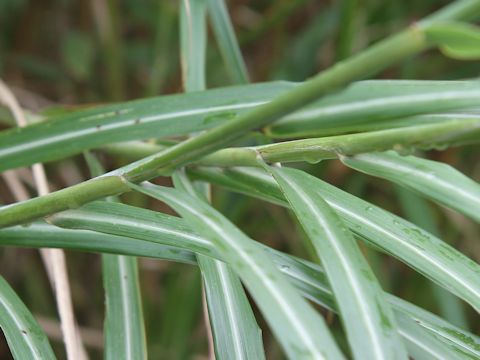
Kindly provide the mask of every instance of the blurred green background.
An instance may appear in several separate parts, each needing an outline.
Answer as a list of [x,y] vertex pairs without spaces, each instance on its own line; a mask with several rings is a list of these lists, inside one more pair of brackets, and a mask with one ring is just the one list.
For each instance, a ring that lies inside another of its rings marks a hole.
[[[74,109],[106,102],[127,100],[182,91],[179,57],[178,13],[180,0],[30,0],[0,0],[0,76],[13,90],[23,107],[33,112],[50,111],[58,106]],[[227,3],[252,82],[277,79],[301,81],[383,37],[395,32],[447,3],[439,0],[338,0],[334,1],[310,0],[231,0]],[[150,359],[207,359],[208,347],[203,318],[200,275],[196,268],[143,258],[140,262],[140,275]],[[389,183],[352,172],[335,160],[303,167],[329,182],[406,218],[433,232],[440,233],[442,238],[475,260],[480,260],[479,227],[465,217],[443,209]],[[311,252],[300,244],[301,230],[284,209],[214,188],[214,204],[252,237],[282,251],[309,258]],[[54,300],[37,251],[22,249],[0,249],[0,270],[53,338],[56,352],[63,355]],[[465,306],[457,308],[422,276],[397,261],[369,249],[363,248],[385,289],[479,333],[480,319]],[[100,255],[67,252],[76,314],[83,329],[86,343],[92,358],[102,358],[103,294]],[[442,57],[437,51],[430,51],[381,74],[381,78],[450,79],[479,77],[479,62],[459,62]],[[427,153],[429,157],[452,165],[475,180],[480,180],[480,154],[472,147]],[[49,178],[57,189],[89,177],[83,158],[76,158],[48,164]],[[210,33],[208,46],[207,75],[209,88],[233,84],[224,67],[214,36]],[[282,358],[280,350],[259,315],[268,358]],[[123,196],[124,202],[165,211],[169,210],[137,194]],[[4,183],[0,183],[0,202],[6,204],[14,201]],[[123,160],[103,157],[103,161],[110,169],[119,166]],[[325,314],[337,333],[341,334],[339,320],[331,314]],[[11,357],[3,339],[0,343],[0,359]]]

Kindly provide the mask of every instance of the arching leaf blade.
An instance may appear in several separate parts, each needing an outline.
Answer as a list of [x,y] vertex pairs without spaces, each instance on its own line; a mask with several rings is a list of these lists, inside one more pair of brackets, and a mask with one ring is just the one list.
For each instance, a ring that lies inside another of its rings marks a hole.
[[331,336],[323,320],[298,294],[277,270],[274,265],[257,246],[223,216],[205,203],[175,189],[160,187],[154,185],[146,184],[141,187],[131,184],[132,188],[164,201],[171,206],[185,218],[188,223],[200,233],[211,239],[217,249],[239,275],[256,301],[288,356],[294,358],[302,357],[333,358],[343,358]]
[[339,217],[315,190],[317,179],[301,171],[286,168],[278,169],[270,169],[297,218],[302,225],[325,270],[333,291],[340,314],[352,351],[353,356],[358,359],[408,358],[405,349],[398,335],[393,313],[375,276],[360,251],[350,231]]
[[208,10],[214,32],[222,55],[227,68],[234,82],[240,84],[249,82],[248,75],[245,63],[241,54],[240,48],[236,38],[228,11],[224,0],[207,0]]
[[[105,346],[105,359],[147,359],[147,353],[146,338],[139,282],[137,259],[129,256],[108,254],[102,254],[102,275],[105,294],[104,346]],[[83,154],[92,176],[99,176],[103,174],[104,170],[102,165],[96,156],[87,151]],[[114,197],[109,197],[106,201],[119,201]]]
[[[229,265],[220,260],[203,255],[197,253],[197,263],[202,274],[207,308],[216,356],[219,359],[266,359],[262,340],[262,332],[257,323],[249,302],[239,278]],[[200,190],[191,182],[183,171],[179,170],[173,174],[172,179],[176,188],[201,200],[207,201],[207,192],[203,186]]]
[[[122,204],[97,202],[88,205],[88,210],[72,210],[57,214],[58,218],[52,218],[53,222],[60,225],[101,231],[76,230],[61,228],[42,223],[34,223],[28,227],[18,226],[0,230],[0,245],[5,246],[40,247],[53,247],[96,252],[119,253],[135,256],[145,256],[193,264],[197,263],[195,256],[190,250],[194,249],[205,255],[212,256],[219,259],[220,255],[207,247],[198,244],[210,243],[207,239],[203,241],[197,236],[177,218]],[[276,266],[305,297],[328,309],[335,311],[336,307],[333,296],[323,270],[320,266],[279,252],[257,243],[274,262]],[[429,333],[434,333],[441,341],[474,354],[480,350],[480,341],[473,335],[413,305],[388,294],[388,299],[397,314],[399,310],[405,312]],[[147,232],[140,233],[134,229],[147,228]],[[108,234],[115,232],[118,236]],[[422,342],[423,337],[416,340]],[[99,219],[96,223],[92,219]],[[444,356],[449,357],[447,351]],[[169,245],[173,242],[175,247]]]
[[370,175],[386,179],[415,191],[430,199],[447,207],[454,209],[480,223],[480,185],[467,177],[449,165],[413,156],[402,156],[390,151],[383,153],[373,153],[361,154],[350,157],[341,157],[342,163],[354,169]]
[[36,321],[33,316],[25,305],[3,277],[0,277],[0,326],[2,329],[13,357],[18,360],[29,359],[56,359],[48,340],[45,334]]
[[[480,266],[470,259],[440,239],[409,222],[399,217],[324,182],[319,180],[315,189],[341,217],[347,224],[349,228],[363,240],[402,261],[467,302],[478,311],[480,310],[480,286],[478,280],[480,273]],[[261,197],[286,206],[285,200],[274,180],[259,169],[247,168],[234,168],[236,169],[220,172],[213,170],[202,169],[200,177],[213,183],[217,182],[232,189],[255,196],[262,191]]]

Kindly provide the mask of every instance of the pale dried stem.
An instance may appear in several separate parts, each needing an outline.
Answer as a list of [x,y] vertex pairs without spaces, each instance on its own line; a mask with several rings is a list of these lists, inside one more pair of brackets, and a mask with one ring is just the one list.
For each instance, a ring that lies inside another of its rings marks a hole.
[[[40,253],[56,298],[57,306],[60,318],[62,331],[68,359],[73,360],[84,360],[88,358],[80,337],[74,316],[71,294],[67,271],[65,255],[62,249],[40,249]],[[12,114],[18,126],[23,127],[27,125],[25,117],[15,97],[6,84],[0,79],[0,101],[8,107]],[[16,201],[24,201],[29,198],[28,193],[14,171],[10,171],[3,174],[4,178],[14,194]],[[44,168],[42,164],[34,164],[32,167],[33,176],[39,197],[49,193],[49,188],[47,179]]]

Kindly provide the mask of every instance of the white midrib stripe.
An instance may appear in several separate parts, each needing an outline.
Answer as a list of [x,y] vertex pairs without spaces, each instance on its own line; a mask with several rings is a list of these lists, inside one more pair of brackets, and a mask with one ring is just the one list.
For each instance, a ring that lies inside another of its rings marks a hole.
[[242,348],[241,341],[241,335],[237,326],[235,325],[241,323],[241,320],[237,319],[235,308],[235,303],[231,296],[231,287],[229,282],[226,277],[227,265],[219,260],[213,260],[219,276],[222,287],[225,289],[224,296],[225,294],[225,299],[227,314],[230,320],[231,328],[233,335],[234,351],[237,355],[236,359],[244,359]]
[[[28,330],[28,326],[22,322],[22,320],[17,318],[16,314],[15,312],[11,310],[13,306],[2,296],[0,296],[0,302],[3,306],[3,307],[7,312],[10,316],[19,330],[22,331],[23,329],[26,331]],[[39,355],[36,350],[36,348],[31,342],[30,334],[26,335],[28,336],[23,336],[23,338],[31,351],[32,354],[34,354],[36,359],[40,359],[40,358],[36,356]]]
[[437,354],[439,353],[435,352],[435,348],[427,347],[426,345],[419,341],[414,337],[410,336],[410,334],[409,333],[404,331],[400,328],[398,328],[398,332],[406,339],[417,345],[419,347],[423,349],[430,354],[436,356],[438,360],[439,359],[447,359],[441,354]]
[[447,332],[443,331],[439,331],[438,329],[433,326],[429,326],[429,324],[425,322],[421,321],[419,325],[437,334],[442,337],[446,338],[447,339],[458,346],[464,349],[467,353],[472,353],[472,349],[476,355],[480,357],[480,352],[475,350],[476,349],[466,346],[463,342],[459,342],[456,338],[452,336]]
[[305,110],[293,115],[286,117],[285,120],[292,118],[292,120],[309,120],[315,117],[333,115],[346,111],[351,112],[355,111],[356,112],[370,108],[398,105],[408,105],[409,107],[413,104],[421,104],[425,102],[434,100],[435,102],[460,99],[463,100],[478,100],[480,97],[480,91],[466,91],[451,91],[426,94],[419,94],[396,96],[372,99],[361,100],[335,105],[327,105],[323,107]]
[[[358,156],[354,158],[358,161],[381,166],[386,169],[392,169],[397,172],[398,171],[410,175],[420,177],[426,180],[432,180],[433,177],[436,183],[441,187],[447,189],[453,193],[456,193],[457,195],[472,201],[480,206],[480,200],[477,196],[473,196],[467,191],[460,187],[457,187],[446,181],[441,177],[437,177],[424,171],[415,168],[414,165],[408,164],[405,160],[401,159],[393,164],[387,159],[385,159],[380,156],[369,154]],[[408,184],[408,182],[402,181],[402,177],[398,177],[400,183]]]
[[[427,256],[415,246],[405,241],[400,237],[393,233],[384,230],[383,228],[352,212],[331,200],[327,200],[328,203],[337,210],[343,213],[352,218],[357,219],[360,223],[367,224],[373,228],[377,231],[383,234],[389,238],[394,240],[398,243],[405,247],[406,247],[414,253],[418,255],[432,265],[437,269],[437,271],[441,272],[450,278],[461,284],[464,289],[478,298],[480,298],[480,294],[477,294],[476,288],[473,288],[454,272],[447,272],[445,269],[445,264],[439,263],[430,257]],[[407,262],[410,264],[410,261]],[[418,267],[413,265],[411,266]],[[384,246],[378,245],[382,247]]]
[[[315,216],[326,233],[329,242],[337,255],[337,259],[341,262],[343,268],[347,276],[347,280],[354,293],[353,298],[357,303],[360,309],[360,316],[365,320],[363,321],[370,336],[376,358],[382,360],[389,356],[388,354],[384,354],[376,328],[367,314],[371,312],[369,305],[362,301],[365,297],[364,293],[358,285],[356,273],[351,267],[349,262],[345,258],[342,253],[342,250],[338,246],[335,235],[331,232],[329,224],[324,221],[323,214],[319,213],[316,207],[305,193],[300,186],[297,186],[296,182],[291,180],[288,175],[284,177],[282,174],[282,177],[297,194],[302,201]],[[298,218],[303,224],[303,217]],[[342,301],[338,299],[339,306]],[[329,261],[326,258],[324,261]]]
[[[19,152],[31,150],[41,146],[49,144],[56,141],[74,139],[86,135],[113,129],[132,126],[132,119],[129,120],[102,125],[100,131],[93,125],[88,128],[69,132],[65,134],[50,136],[45,138],[32,141],[25,143],[21,143],[13,146],[9,146],[3,149],[0,149],[0,156],[5,156]],[[199,115],[217,111],[230,110],[234,110],[253,107],[265,104],[269,101],[259,101],[255,102],[245,103],[233,105],[226,105],[207,108],[180,111],[158,115],[154,115],[147,117],[141,117],[142,123],[146,123],[150,122],[183,117],[194,115]]]
[[131,280],[130,275],[127,270],[126,266],[126,257],[121,255],[118,258],[119,271],[122,297],[122,306],[124,323],[126,350],[125,356],[129,359],[133,359],[132,347],[132,340],[130,334],[132,330],[130,318],[130,314],[129,310],[131,307],[130,299],[128,295],[127,281],[125,279]]
[[[215,222],[200,213],[194,208],[191,207],[187,204],[169,196],[170,194],[163,194],[166,195],[174,202],[180,205],[199,218],[201,218],[210,228],[210,229],[223,238],[230,247],[230,248],[236,252],[251,271],[255,273],[260,280],[266,285],[266,287],[273,296],[271,297],[280,305],[279,307],[286,316],[295,330],[299,335],[297,337],[299,341],[303,341],[305,345],[316,359],[322,359],[325,357],[320,353],[319,353],[315,345],[316,340],[311,338],[311,334],[305,330],[301,322],[299,322],[294,312],[291,311],[289,304],[284,301],[284,294],[280,293],[265,274],[262,268],[245,253],[243,247],[238,245],[235,239],[230,239],[228,235],[224,233],[222,228]],[[287,282],[285,286],[290,286]],[[273,265],[272,268],[276,269]]]

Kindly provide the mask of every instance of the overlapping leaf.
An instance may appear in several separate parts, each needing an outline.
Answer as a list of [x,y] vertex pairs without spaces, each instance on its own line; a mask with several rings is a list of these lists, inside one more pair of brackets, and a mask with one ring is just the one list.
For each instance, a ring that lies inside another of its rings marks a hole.
[[386,301],[380,286],[374,275],[360,251],[352,235],[344,223],[316,191],[317,179],[300,171],[286,168],[270,170],[308,236],[315,251],[325,269],[334,294],[351,348],[353,356],[358,359],[408,358],[403,345],[399,340],[392,311]]
[[[0,230],[0,242],[3,246],[58,247],[88,251],[100,251],[138,256],[146,256],[190,263],[196,263],[194,254],[189,250],[198,251],[202,254],[219,258],[221,256],[213,248],[209,250],[210,241],[197,236],[177,218],[142,209],[120,204],[97,202],[77,210],[71,210],[57,215],[51,219],[56,224],[69,227],[97,230],[102,232],[64,229],[45,224],[33,224],[28,227],[21,226]],[[335,310],[336,306],[323,270],[318,266],[261,246],[279,270],[286,275],[291,283],[309,299],[329,309]],[[451,348],[462,348],[474,354],[477,348],[480,348],[480,341],[470,334],[417,308],[389,295],[388,300],[394,306],[396,315],[400,311],[407,312],[412,319],[422,319],[420,324],[427,333],[432,332],[440,337],[439,341],[448,343]],[[435,354],[437,350],[428,348],[429,336],[417,338],[416,343],[422,344],[427,341],[423,347],[427,355]],[[418,330],[403,327],[399,324],[402,336],[412,338]],[[138,228],[150,229],[146,232],[137,232]],[[456,350],[450,350],[453,358]],[[171,247],[172,241],[176,245]]]
[[14,358],[18,360],[29,359],[54,359],[56,358],[45,334],[36,321],[28,309],[14,291],[4,279],[0,276],[0,324],[10,349]]
[[306,302],[299,295],[275,267],[262,250],[257,246],[237,228],[219,213],[205,203],[175,189],[146,184],[141,187],[131,184],[133,188],[166,202],[182,215],[191,226],[205,237],[209,237],[217,250],[238,274],[248,289],[271,326],[272,331],[282,345],[286,353],[292,358],[304,357],[342,359],[342,355],[330,334],[322,317]]
[[[60,159],[88,149],[120,141],[144,139],[177,135],[185,135],[210,128],[258,106],[295,87],[295,83],[281,82],[237,86],[192,93],[166,96],[92,108],[56,116],[44,122],[31,125],[23,129],[8,130],[0,133],[0,170]],[[412,115],[458,109],[476,107],[480,96],[480,85],[476,82],[396,81],[361,81],[336,94],[326,97],[314,104],[283,119],[269,129],[271,136],[279,137],[326,135],[352,131],[381,129],[387,126],[400,126],[445,121],[442,117],[419,119],[394,120]],[[381,121],[394,121],[382,126]]]
[[341,157],[342,162],[348,166],[365,173],[386,179],[411,189],[445,206],[457,210],[480,223],[480,185],[450,166],[442,163],[411,156],[401,156],[392,152],[374,153],[356,155],[352,157]]
[[[353,232],[374,246],[397,258],[469,303],[478,311],[480,307],[480,287],[478,279],[480,275],[480,266],[464,255],[438,238],[405,220],[324,182],[319,180],[315,189],[342,218]],[[246,194],[271,199],[275,202],[285,204],[285,200],[272,178],[257,169],[245,168],[239,168],[220,173],[214,170],[201,170],[202,178],[214,183],[219,183],[237,191],[245,192]]]

